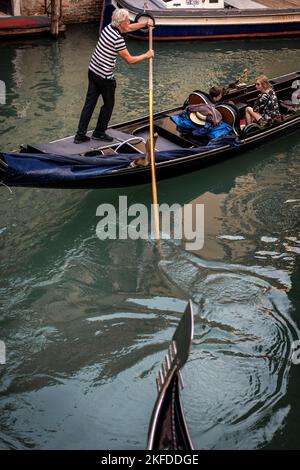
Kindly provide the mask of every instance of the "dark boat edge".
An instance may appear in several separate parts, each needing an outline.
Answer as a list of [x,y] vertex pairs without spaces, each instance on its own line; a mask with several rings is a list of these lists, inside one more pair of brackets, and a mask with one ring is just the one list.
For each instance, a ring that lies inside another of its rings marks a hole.
[[149,426],[148,435],[148,450],[192,450],[194,449],[185,417],[180,395],[180,390],[182,386],[181,370],[184,366],[188,358],[193,337],[194,327],[193,311],[191,301],[189,301],[184,313],[177,327],[170,344],[166,358],[163,363],[158,375],[157,380],[158,395],[153,410]]
[[[158,17],[182,17],[186,16],[191,17],[197,14],[202,16],[200,17],[224,17],[228,18],[232,17],[251,16],[257,16],[258,14],[261,16],[276,16],[284,14],[291,14],[300,13],[300,8],[295,7],[295,8],[289,7],[291,8],[282,8],[274,9],[270,8],[266,9],[217,9],[201,9],[193,8],[193,10],[189,9],[181,9],[179,10],[167,8],[161,10],[148,8],[146,12]],[[145,10],[134,5],[132,3],[125,0],[118,0],[118,4],[131,12],[138,14],[143,13]]]

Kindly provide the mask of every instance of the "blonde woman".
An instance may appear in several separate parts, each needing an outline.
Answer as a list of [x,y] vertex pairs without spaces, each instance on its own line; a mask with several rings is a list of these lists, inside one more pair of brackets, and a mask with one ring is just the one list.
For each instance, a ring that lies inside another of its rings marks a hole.
[[280,114],[277,97],[267,77],[263,75],[256,77],[255,84],[256,88],[260,93],[254,104],[253,108],[248,106],[246,109],[246,120],[247,124],[254,122],[256,122],[261,125],[270,125],[276,118],[280,117]]

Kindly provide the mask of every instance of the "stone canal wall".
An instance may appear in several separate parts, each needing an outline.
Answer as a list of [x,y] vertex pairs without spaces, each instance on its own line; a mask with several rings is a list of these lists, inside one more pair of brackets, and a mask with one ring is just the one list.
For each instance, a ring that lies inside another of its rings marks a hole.
[[[75,23],[99,21],[101,13],[103,0],[61,0],[61,10],[63,23]],[[21,0],[21,15],[42,15],[47,14],[46,8],[51,12],[50,0],[44,1],[46,0]],[[47,6],[45,9],[45,3]]]

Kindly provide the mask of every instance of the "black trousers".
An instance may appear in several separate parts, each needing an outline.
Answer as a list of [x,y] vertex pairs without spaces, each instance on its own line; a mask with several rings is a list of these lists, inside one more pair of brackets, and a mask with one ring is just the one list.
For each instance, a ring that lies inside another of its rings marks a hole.
[[103,99],[103,105],[101,108],[96,127],[94,131],[95,135],[105,132],[113,111],[115,100],[115,95],[116,83],[115,79],[103,79],[99,76],[90,70],[89,69],[88,74],[89,82],[88,89],[84,106],[82,110],[78,127],[77,136],[82,136],[86,135],[87,129],[99,97],[101,95]]

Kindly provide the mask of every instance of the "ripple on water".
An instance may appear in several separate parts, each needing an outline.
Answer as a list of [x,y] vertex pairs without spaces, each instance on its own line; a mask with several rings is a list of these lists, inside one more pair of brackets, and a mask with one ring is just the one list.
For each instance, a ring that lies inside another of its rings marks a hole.
[[264,272],[249,268],[242,271],[241,266],[227,265],[220,263],[207,263],[203,266],[200,259],[169,246],[165,250],[166,260],[160,263],[160,268],[164,276],[185,291],[186,296],[192,298],[196,307],[195,328],[195,338],[190,359],[186,367],[185,380],[188,384],[184,392],[187,415],[193,437],[197,448],[257,448],[265,445],[279,429],[290,410],[281,403],[286,393],[290,365],[291,343],[298,335],[297,329],[290,317],[290,305],[285,286],[278,284],[278,279],[287,277],[281,273],[270,271],[270,277]]

